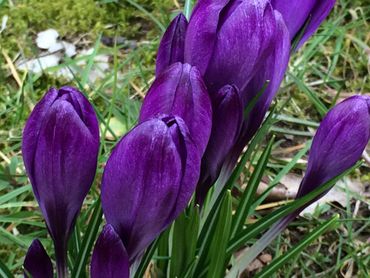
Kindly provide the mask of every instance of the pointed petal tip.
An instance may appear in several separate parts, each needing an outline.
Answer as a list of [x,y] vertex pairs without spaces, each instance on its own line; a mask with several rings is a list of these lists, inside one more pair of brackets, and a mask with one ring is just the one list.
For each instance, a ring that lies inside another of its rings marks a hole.
[[43,246],[41,242],[37,239],[35,239],[30,246],[28,250],[24,261],[25,277],[28,277],[28,274],[35,278],[53,278],[53,268],[52,263]]
[[92,257],[91,266],[91,277],[94,278],[129,278],[129,261],[127,253],[125,248],[120,238],[111,225],[107,224],[103,229],[95,245]]

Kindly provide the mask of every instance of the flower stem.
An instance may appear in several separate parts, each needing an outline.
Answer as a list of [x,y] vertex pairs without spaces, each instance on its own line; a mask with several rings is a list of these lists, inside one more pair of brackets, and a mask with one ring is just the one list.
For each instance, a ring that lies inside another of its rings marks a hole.
[[60,246],[55,245],[56,264],[57,270],[57,277],[60,278],[68,278],[67,258],[67,250],[65,244],[63,244]]

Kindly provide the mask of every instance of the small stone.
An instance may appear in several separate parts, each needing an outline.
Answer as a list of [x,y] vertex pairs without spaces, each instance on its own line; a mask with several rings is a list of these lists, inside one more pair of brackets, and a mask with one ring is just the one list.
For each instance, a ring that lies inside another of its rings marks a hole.
[[57,43],[57,38],[59,37],[59,33],[54,29],[49,29],[38,33],[36,40],[36,43],[39,48],[44,49],[48,49],[52,46]]
[[20,70],[25,71],[29,71],[35,73],[41,73],[43,69],[44,70],[51,67],[56,66],[58,65],[61,58],[57,55],[53,54],[29,60],[18,63],[17,68]]
[[263,255],[259,256],[259,260],[263,262],[264,264],[268,264],[267,263],[271,262],[272,258],[273,257],[269,254],[261,254]]

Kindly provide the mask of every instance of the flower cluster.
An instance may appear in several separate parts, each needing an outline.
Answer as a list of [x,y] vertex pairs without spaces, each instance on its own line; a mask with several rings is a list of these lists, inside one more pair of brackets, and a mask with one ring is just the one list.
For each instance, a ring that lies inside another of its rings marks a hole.
[[[145,250],[156,237],[169,226],[186,207],[196,191],[196,202],[202,204],[210,188],[218,178],[227,179],[243,149],[259,128],[283,79],[289,60],[293,45],[300,47],[315,31],[333,7],[334,0],[287,1],[283,0],[199,0],[189,21],[181,13],[173,20],[161,40],[156,61],[156,77],[144,100],[137,125],[118,142],[107,161],[102,179],[101,192],[102,207],[107,223],[96,242],[91,263],[91,277],[129,277],[129,268],[140,260]],[[31,115],[24,130],[22,150],[26,169],[55,247],[58,277],[67,277],[67,244],[77,215],[94,179],[99,149],[99,128],[94,110],[82,93],[72,87],[64,87],[59,90],[51,89],[37,105]],[[302,196],[334,176],[352,166],[360,157],[369,139],[369,98],[357,96],[343,102],[329,113],[315,137],[306,176],[297,195]],[[28,251],[24,265],[26,272],[34,277],[53,277],[52,263],[39,241],[35,240]]]

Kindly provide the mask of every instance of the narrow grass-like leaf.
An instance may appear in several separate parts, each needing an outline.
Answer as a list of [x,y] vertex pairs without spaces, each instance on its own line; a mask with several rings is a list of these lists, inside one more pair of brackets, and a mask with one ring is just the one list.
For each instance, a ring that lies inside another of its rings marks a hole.
[[100,44],[101,36],[99,36],[95,43],[93,50],[93,52],[88,58],[87,64],[83,72],[81,80],[82,85],[84,88],[87,84],[89,80],[89,76],[91,72],[94,62],[94,60],[98,52]]
[[187,19],[188,19],[189,21],[190,17],[194,3],[194,0],[185,0],[184,10],[184,14]]
[[232,219],[232,200],[231,191],[228,191],[225,195],[217,220],[217,224],[210,248],[208,255],[210,262],[208,269],[207,278],[214,278],[223,277],[225,272],[226,255],[226,251],[228,240],[230,235]]
[[146,9],[136,2],[132,0],[126,0],[126,2],[127,2],[136,8],[143,13],[157,25],[163,33],[166,29],[165,26],[151,13],[146,10]]
[[320,186],[308,194],[280,208],[266,216],[260,219],[260,220],[246,228],[246,229],[236,235],[229,243],[227,253],[230,255],[245,244],[248,241],[262,232],[266,229],[270,227],[279,220],[300,208],[320,195],[332,187],[337,182],[342,178],[347,175],[355,169],[359,167],[363,163],[359,162],[349,169]]
[[306,143],[304,147],[304,148],[297,153],[288,164],[284,166],[284,167],[275,177],[269,184],[268,188],[258,197],[252,205],[251,207],[251,211],[255,211],[255,210],[267,197],[271,191],[281,180],[296,164],[298,161],[300,159],[306,154],[309,149],[311,145],[312,141],[311,140],[307,142]]
[[160,237],[158,243],[157,251],[157,255],[159,259],[156,262],[158,274],[159,277],[167,277],[167,271],[169,263],[169,240],[171,228],[169,228],[163,232]]
[[5,278],[12,278],[13,276],[7,266],[0,260],[0,277]]
[[184,277],[185,271],[189,268],[191,264],[195,259],[196,245],[198,236],[199,226],[199,207],[197,206],[190,205],[190,207],[176,219],[173,230],[172,243],[171,261],[170,268],[170,277]]
[[97,237],[99,230],[100,225],[102,221],[102,214],[101,202],[100,197],[94,204],[94,209],[89,223],[85,233],[80,247],[80,251],[78,254],[72,273],[72,278],[78,278],[84,276],[86,269],[86,265],[92,249],[94,243]]
[[290,260],[298,256],[300,252],[320,236],[328,230],[335,226],[340,216],[336,215],[329,220],[325,222],[318,227],[297,244],[294,248],[290,249],[289,251],[275,259],[259,273],[254,276],[257,278],[262,278],[271,277],[274,273]]
[[134,276],[132,277],[136,278],[140,278],[144,277],[146,270],[157,248],[158,244],[158,239],[154,241],[146,251],[138,267],[135,272]]
[[243,226],[245,221],[249,214],[253,200],[254,200],[258,185],[259,185],[267,165],[272,148],[274,140],[274,138],[272,138],[262,154],[255,168],[254,167],[253,173],[249,180],[245,190],[240,201],[237,209],[235,214],[233,218],[232,230],[231,235],[233,237],[241,230]]
[[32,191],[32,187],[29,185],[25,186],[23,186],[12,191],[8,193],[1,196],[0,199],[0,205],[5,203],[13,199],[26,192],[28,192]]
[[319,98],[317,95],[317,93],[315,92],[305,84],[302,80],[298,78],[292,73],[287,72],[288,76],[291,77],[301,91],[303,91],[310,100],[314,105],[316,109],[322,117],[328,112],[328,109],[324,104]]

